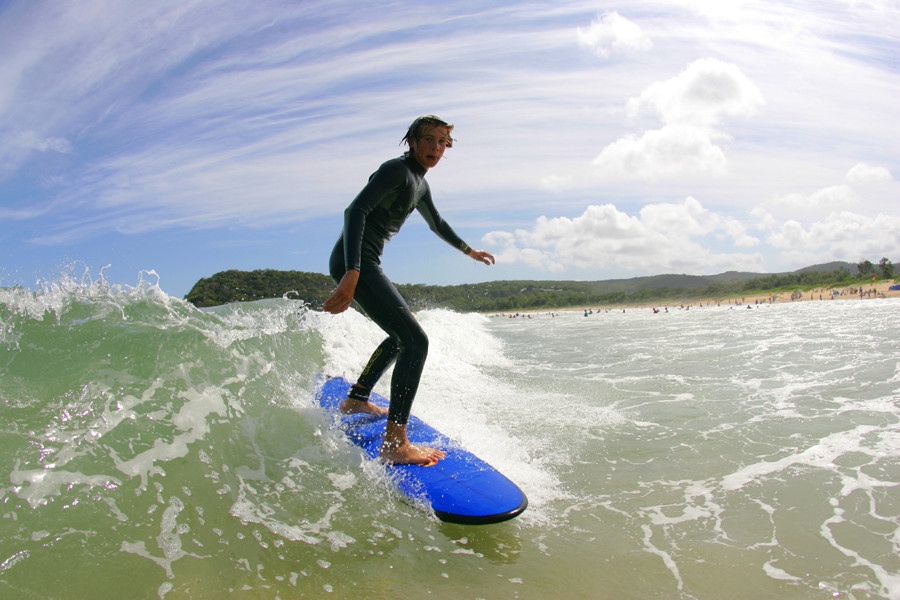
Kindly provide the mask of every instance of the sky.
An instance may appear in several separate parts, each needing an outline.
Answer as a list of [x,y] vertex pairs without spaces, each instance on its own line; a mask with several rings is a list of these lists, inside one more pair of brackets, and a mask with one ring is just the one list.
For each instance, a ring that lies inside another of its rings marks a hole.
[[0,0],[0,285],[40,289],[70,278],[134,285],[145,280],[180,298],[200,279],[225,270],[281,269],[326,273],[328,256],[341,231],[344,210],[379,164],[404,152],[400,141],[414,117],[433,113],[454,124],[455,145],[427,176],[438,211],[470,246],[494,253],[498,264],[489,267],[469,259],[434,236],[416,213],[386,248],[383,268],[396,283],[452,285],[497,280],[600,280],[669,273],[714,274],[732,270],[775,274],[829,261],[900,260],[900,110],[900,0],[825,0],[519,1],[163,0],[136,2],[105,0]]

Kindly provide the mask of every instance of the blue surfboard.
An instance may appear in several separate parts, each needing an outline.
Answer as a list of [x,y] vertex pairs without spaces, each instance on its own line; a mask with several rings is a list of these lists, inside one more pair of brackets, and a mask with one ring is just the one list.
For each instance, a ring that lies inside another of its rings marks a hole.
[[[407,435],[412,443],[438,448],[447,452],[447,456],[432,466],[426,467],[411,465],[388,465],[387,470],[400,491],[411,499],[424,501],[441,521],[464,524],[486,524],[502,522],[520,515],[527,507],[527,498],[520,488],[491,466],[415,416],[411,416],[408,423]],[[377,459],[385,431],[386,417],[360,414],[340,416],[339,424],[350,441],[359,446],[372,458]],[[317,394],[317,400],[324,409],[337,412],[339,404],[346,398],[351,384],[340,376],[326,380]],[[372,392],[370,400],[378,405],[387,406],[389,401]]]

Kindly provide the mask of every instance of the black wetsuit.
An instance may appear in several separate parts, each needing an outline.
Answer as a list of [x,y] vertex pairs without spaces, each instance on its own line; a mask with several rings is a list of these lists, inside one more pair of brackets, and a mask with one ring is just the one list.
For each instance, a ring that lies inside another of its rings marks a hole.
[[433,203],[428,184],[424,178],[426,171],[412,156],[404,156],[384,162],[345,211],[343,231],[330,257],[330,274],[337,283],[349,269],[357,269],[360,273],[354,299],[367,315],[389,335],[372,354],[357,383],[357,390],[362,389],[365,393],[353,396],[360,399],[366,396],[387,368],[396,361],[391,383],[389,418],[393,423],[406,425],[428,351],[428,338],[413,316],[407,304],[380,267],[380,259],[385,244],[400,228],[415,208],[419,211],[431,229],[442,239],[467,254],[470,249],[440,216]]

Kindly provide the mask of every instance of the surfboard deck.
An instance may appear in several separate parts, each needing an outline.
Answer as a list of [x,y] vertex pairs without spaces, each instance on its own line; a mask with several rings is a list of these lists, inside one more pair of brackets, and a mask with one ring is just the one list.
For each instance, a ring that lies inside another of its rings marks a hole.
[[[426,467],[411,465],[387,465],[388,473],[401,492],[413,500],[421,500],[431,508],[439,519],[446,522],[465,524],[490,524],[509,520],[521,514],[528,506],[527,498],[519,487],[487,463],[417,417],[410,416],[406,433],[412,443],[438,448],[447,452],[447,456],[436,464]],[[340,416],[339,425],[351,442],[360,447],[373,459],[378,459],[387,418],[361,414]],[[340,404],[347,396],[351,383],[340,377],[326,379],[316,396],[319,404],[327,410],[337,412]],[[373,392],[369,398],[373,403],[387,407],[389,401]]]

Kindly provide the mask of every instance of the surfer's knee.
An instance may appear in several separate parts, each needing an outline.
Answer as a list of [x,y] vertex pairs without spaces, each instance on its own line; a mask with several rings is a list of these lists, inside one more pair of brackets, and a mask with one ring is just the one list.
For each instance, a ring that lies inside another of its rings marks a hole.
[[427,355],[429,345],[429,341],[427,336],[424,331],[420,328],[417,333],[413,337],[413,346],[417,354],[419,354],[423,356]]
[[405,352],[409,355],[423,356],[427,355],[429,345],[429,341],[427,335],[420,325],[410,316],[411,320],[407,322],[403,328],[398,330],[396,340],[400,348],[401,353]]

